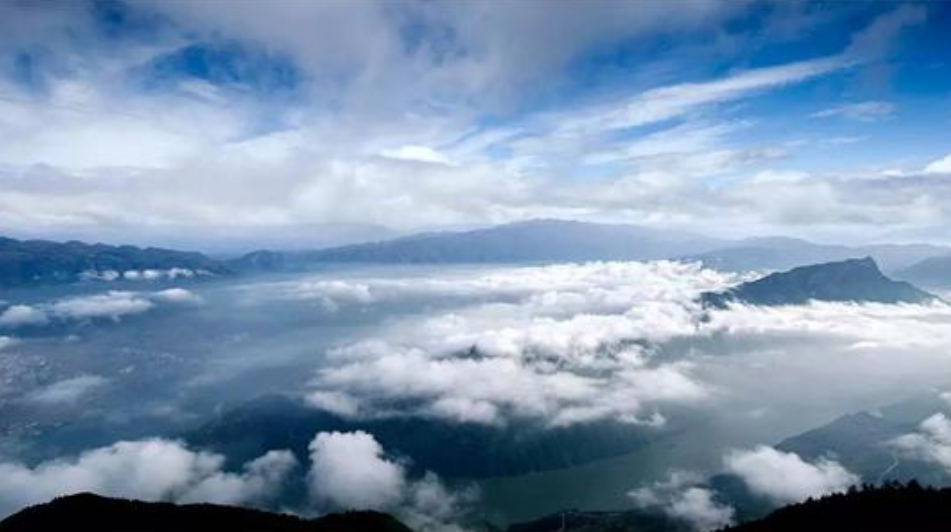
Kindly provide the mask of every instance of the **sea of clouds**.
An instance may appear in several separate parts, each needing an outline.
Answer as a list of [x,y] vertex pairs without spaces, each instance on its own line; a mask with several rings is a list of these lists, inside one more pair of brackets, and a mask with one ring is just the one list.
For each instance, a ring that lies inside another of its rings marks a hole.
[[[840,490],[862,480],[831,458],[811,462],[768,445],[845,413],[902,400],[913,390],[942,385],[951,368],[951,306],[943,302],[895,305],[817,302],[796,306],[763,307],[735,304],[723,309],[705,309],[697,299],[702,293],[731,287],[747,278],[679,262],[660,261],[648,263],[622,262],[474,268],[403,269],[393,275],[374,268],[340,275],[325,272],[276,281],[245,281],[230,288],[245,306],[308,304],[329,317],[396,307],[365,333],[338,342],[325,352],[313,353],[315,372],[303,392],[311,406],[347,417],[419,416],[444,421],[507,427],[529,424],[540,429],[609,420],[643,425],[646,430],[662,430],[683,411],[701,412],[735,439],[729,442],[709,441],[717,463],[706,471],[672,471],[670,477],[632,486],[631,504],[658,509],[705,530],[733,521],[735,510],[704,482],[710,474],[725,472],[739,477],[751,491],[779,504]],[[214,501],[266,505],[261,484],[286,481],[299,466],[277,449],[237,471],[224,471],[222,457],[169,440],[140,440],[91,450],[79,456],[29,466],[13,461],[1,465],[10,480],[0,498],[6,511],[65,491],[82,489],[168,500],[211,498],[206,486],[223,485]],[[311,444],[310,464],[302,469],[313,509],[364,507],[397,511],[421,526],[448,526],[451,516],[472,503],[473,494],[450,489],[432,475],[411,479],[406,464],[389,456],[369,433],[318,433]],[[115,320],[163,305],[201,304],[202,296],[180,288],[151,292],[113,291],[29,305],[7,305],[0,322],[8,330],[60,320]],[[946,417],[934,416],[913,432],[891,443],[897,452],[947,468],[951,438]],[[192,463],[146,481],[147,474],[110,478],[112,460],[133,461],[151,448]],[[107,379],[81,373],[35,391],[28,399],[40,404],[74,400],[112,383]],[[0,349],[16,349],[16,338],[0,336]],[[54,475],[76,480],[54,484]]]

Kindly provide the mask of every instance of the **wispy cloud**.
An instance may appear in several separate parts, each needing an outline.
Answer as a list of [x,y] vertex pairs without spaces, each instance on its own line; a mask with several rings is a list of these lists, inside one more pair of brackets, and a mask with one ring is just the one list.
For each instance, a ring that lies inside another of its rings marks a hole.
[[825,109],[812,114],[811,116],[815,118],[842,118],[864,122],[873,122],[883,120],[889,118],[894,115],[895,108],[894,104],[888,102],[876,101],[869,101],[865,102],[846,104]]

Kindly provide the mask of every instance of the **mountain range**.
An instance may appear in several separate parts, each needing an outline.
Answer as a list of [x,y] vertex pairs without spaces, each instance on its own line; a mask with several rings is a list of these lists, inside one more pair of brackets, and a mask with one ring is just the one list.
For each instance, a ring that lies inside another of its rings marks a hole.
[[320,250],[284,252],[271,250],[256,251],[231,261],[229,265],[238,271],[269,270],[302,270],[326,263],[479,263],[586,261],[593,260],[650,260],[665,259],[699,261],[708,267],[728,271],[781,270],[803,265],[871,256],[888,271],[903,270],[929,258],[951,255],[951,248],[922,244],[887,244],[856,247],[820,244],[794,238],[776,237],[729,240],[676,231],[617,224],[600,224],[561,220],[532,220],[466,231],[426,233],[390,240],[337,247]]
[[502,263],[533,262],[564,262],[598,260],[651,260],[677,257],[711,251],[726,245],[726,241],[688,233],[652,229],[630,225],[598,224],[559,220],[533,220],[480,229],[457,232],[424,233],[386,241],[351,245],[307,252],[291,252],[257,251],[231,262],[234,269],[241,270],[261,266],[288,269],[303,269],[324,263]]
[[848,246],[821,244],[792,238],[776,237],[730,240],[677,231],[616,224],[600,224],[561,220],[533,220],[465,231],[424,233],[388,240],[312,250],[258,250],[230,259],[215,259],[199,253],[128,246],[0,238],[0,286],[10,287],[69,282],[90,278],[115,278],[128,271],[179,269],[217,274],[298,271],[304,271],[335,263],[406,264],[523,263],[577,262],[599,260],[656,260],[661,259],[698,261],[711,268],[727,271],[777,271],[805,265],[871,257],[887,272],[899,279],[927,287],[951,287],[951,248],[922,244],[888,244],[865,246]]

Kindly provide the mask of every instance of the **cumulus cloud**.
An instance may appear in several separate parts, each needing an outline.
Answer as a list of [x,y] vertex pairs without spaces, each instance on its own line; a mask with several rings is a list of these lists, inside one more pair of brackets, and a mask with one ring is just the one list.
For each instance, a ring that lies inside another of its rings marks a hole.
[[58,381],[33,391],[26,396],[26,400],[45,405],[72,405],[88,394],[106,385],[110,381],[102,376],[94,375],[81,375],[67,379]]
[[708,488],[703,486],[701,476],[687,472],[675,471],[665,480],[631,491],[629,495],[638,507],[649,509],[659,509],[672,518],[684,521],[694,528],[702,531],[722,528],[733,524],[735,512],[733,508],[716,500],[714,492]]
[[844,491],[861,480],[835,461],[823,459],[813,463],[806,462],[794,453],[783,452],[767,446],[760,446],[753,449],[732,451],[723,458],[726,470],[740,477],[752,492],[765,496],[777,503],[784,504],[797,502],[810,498]]
[[462,530],[454,523],[478,495],[470,489],[450,491],[435,474],[429,473],[418,479],[410,479],[404,465],[387,457],[383,448],[372,435],[362,431],[350,432],[319,432],[309,445],[311,465],[307,478],[311,495],[318,508],[334,510],[375,510],[396,512],[413,529],[425,531],[445,531]]
[[437,417],[482,424],[503,424],[513,419],[532,420],[555,426],[612,418],[634,423],[659,424],[665,420],[655,407],[667,403],[692,402],[707,397],[709,390],[692,377],[692,363],[682,360],[663,360],[646,344],[696,332],[699,308],[694,298],[703,291],[727,284],[732,278],[687,264],[659,263],[601,263],[493,270],[460,281],[438,278],[380,286],[374,281],[354,280],[372,300],[389,290],[387,297],[413,296],[423,290],[428,296],[467,295],[476,301],[438,316],[414,316],[391,323],[375,337],[340,346],[327,353],[334,362],[319,370],[314,379],[310,404],[345,415],[394,415],[392,404],[400,404],[400,413]]
[[890,442],[891,446],[907,457],[925,461],[936,464],[951,473],[951,423],[944,414],[937,413],[923,421],[920,425],[917,432],[901,436]]
[[297,462],[288,451],[272,451],[246,464],[241,472],[235,473],[223,470],[225,458],[221,455],[188,449],[181,442],[158,439],[136,441],[125,441],[87,451],[75,457],[42,462],[32,467],[16,462],[0,462],[0,475],[4,480],[0,485],[0,516],[4,516],[24,506],[44,502],[56,496],[86,491],[90,491],[105,495],[156,501],[203,501],[230,504],[259,504],[272,498],[279,492],[282,483]]
[[405,490],[405,473],[402,466],[385,458],[382,446],[369,434],[361,431],[350,433],[331,432],[318,434],[310,444],[311,469],[308,476],[311,492],[318,501],[338,508],[363,510],[370,509],[384,509],[394,506],[402,497]]

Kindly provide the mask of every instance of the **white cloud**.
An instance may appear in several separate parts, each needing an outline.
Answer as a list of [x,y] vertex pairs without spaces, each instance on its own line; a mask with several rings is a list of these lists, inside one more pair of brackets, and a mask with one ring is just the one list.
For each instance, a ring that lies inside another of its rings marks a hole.
[[55,317],[65,319],[87,319],[106,318],[117,319],[121,316],[139,314],[146,312],[153,308],[154,304],[150,301],[133,292],[117,291],[110,291],[106,293],[88,296],[80,296],[61,300],[51,305],[50,312]]
[[4,480],[0,485],[0,516],[4,516],[24,506],[44,502],[57,496],[86,491],[112,496],[157,501],[204,501],[231,504],[257,504],[275,497],[281,484],[296,462],[288,451],[273,451],[247,464],[239,474],[223,471],[224,457],[216,454],[190,450],[179,442],[158,439],[124,441],[85,452],[76,457],[43,462],[32,467],[12,462],[0,462],[0,475]]
[[702,480],[699,476],[687,472],[675,471],[665,480],[632,491],[628,494],[640,508],[659,509],[671,517],[685,522],[697,530],[701,531],[719,529],[733,524],[735,512],[733,508],[715,500],[715,493],[702,485]]
[[761,446],[750,450],[735,450],[726,455],[724,461],[727,471],[740,477],[752,492],[765,496],[780,504],[799,502],[806,499],[843,491],[861,480],[835,461],[823,459],[813,463],[806,462],[794,453],[786,453],[770,447]]
[[385,509],[395,506],[401,499],[406,486],[405,473],[402,466],[385,458],[382,448],[371,435],[361,431],[350,433],[331,432],[317,434],[309,446],[312,465],[308,477],[311,492],[319,503],[342,509],[364,510],[369,509]]
[[436,475],[427,472],[421,479],[410,479],[403,465],[386,457],[384,450],[372,435],[362,431],[350,432],[319,432],[310,444],[311,468],[307,475],[311,495],[318,508],[334,510],[373,510],[393,512],[415,530],[439,532],[462,531],[456,523],[478,495],[467,487],[454,492],[446,488]]
[[[814,231],[819,223],[898,226],[947,225],[947,193],[935,183],[912,185],[900,194],[879,193],[874,183],[856,180],[840,184],[824,175],[777,190],[742,180],[792,151],[782,140],[757,140],[755,117],[723,106],[881,58],[898,31],[922,20],[927,10],[904,6],[878,18],[845,53],[711,76],[702,70],[689,81],[673,76],[666,60],[627,72],[623,86],[611,86],[558,106],[567,67],[602,45],[718,25],[748,9],[744,2],[690,4],[594,2],[583,11],[534,2],[436,5],[414,3],[310,6],[293,3],[235,8],[223,2],[136,3],[125,7],[170,17],[163,33],[142,43],[130,38],[120,48],[96,41],[95,17],[84,7],[27,10],[9,6],[8,20],[27,20],[0,44],[49,47],[59,68],[43,68],[44,91],[27,91],[19,84],[0,80],[0,136],[12,140],[0,148],[0,225],[31,233],[82,233],[86,236],[144,240],[143,227],[173,235],[198,226],[203,234],[251,234],[269,227],[287,236],[295,227],[332,224],[385,226],[406,230],[461,224],[481,224],[537,217],[588,218],[696,228]],[[162,90],[143,91],[129,80],[165,54],[189,45],[214,45],[222,41],[239,44],[255,61],[280,60],[294,67],[293,98],[260,97],[252,89],[187,78]],[[664,128],[660,134],[612,135],[610,131],[649,124]],[[610,166],[598,180],[584,179],[594,164]],[[744,140],[724,131],[737,123],[751,130]],[[734,171],[745,174],[724,184],[714,178]],[[545,111],[529,114],[540,94]],[[741,37],[730,30],[721,35],[727,41]],[[418,28],[419,34],[409,39],[406,27]],[[726,53],[717,45],[703,54]]]
[[[771,396],[773,406],[790,407],[790,427],[807,428],[839,408],[862,408],[858,398],[868,401],[899,400],[901,389],[931,382],[951,369],[947,349],[951,344],[951,304],[897,305],[818,302],[803,306],[761,307],[742,305],[704,313],[694,300],[699,293],[731,285],[740,279],[690,265],[659,263],[597,263],[536,267],[447,270],[396,279],[360,275],[330,284],[320,279],[255,286],[270,297],[327,301],[342,306],[402,305],[407,302],[441,300],[447,307],[437,312],[396,316],[363,338],[338,345],[327,353],[329,362],[317,370],[311,385],[311,404],[344,416],[416,415],[487,424],[534,420],[553,427],[604,419],[651,424],[663,423],[665,410],[677,405],[705,405]],[[802,409],[801,381],[820,383],[808,402],[817,410]]]
[[934,463],[951,473],[951,422],[942,413],[937,413],[923,421],[919,427],[918,432],[904,435],[891,441],[890,445],[907,457]]
[[89,393],[106,385],[110,380],[97,375],[81,375],[55,382],[47,386],[34,390],[26,396],[26,400],[46,405],[74,404]]
[[12,305],[3,311],[0,315],[0,326],[5,327],[16,327],[28,325],[43,325],[48,322],[48,318],[44,312],[34,307],[27,305]]
[[184,288],[171,288],[153,292],[139,292],[112,290],[98,294],[74,296],[32,306],[24,305],[14,305],[7,308],[0,316],[0,327],[12,328],[30,325],[45,325],[54,320],[60,321],[110,319],[117,321],[123,317],[145,313],[155,308],[156,304],[195,305],[204,302],[200,296]]
[[951,153],[949,155],[941,159],[935,161],[926,166],[924,170],[924,174],[951,174]]
[[414,161],[437,164],[450,165],[451,161],[443,154],[427,146],[419,146],[407,145],[394,150],[385,150],[380,154],[386,157],[399,160]]
[[186,289],[180,288],[171,288],[151,293],[151,299],[164,302],[186,304],[198,304],[203,301],[201,297],[194,293]]
[[[655,408],[666,403],[694,402],[707,397],[710,391],[693,377],[691,362],[659,358],[651,348],[637,342],[661,342],[676,336],[696,333],[699,308],[695,299],[700,292],[728,285],[730,277],[684,264],[662,262],[654,263],[598,263],[490,270],[458,278],[453,276],[386,282],[373,279],[351,279],[367,303],[411,297],[463,297],[460,308],[437,315],[412,316],[387,325],[376,336],[338,347],[327,354],[334,362],[316,372],[310,404],[348,416],[392,415],[391,405],[399,402],[401,413],[445,418],[472,423],[503,424],[513,419],[536,420],[555,426],[611,418],[634,423],[657,424],[664,420]],[[307,291],[316,284],[304,281],[300,290],[285,286],[288,297],[328,298],[324,284],[314,294]],[[339,284],[332,287],[336,294],[350,294]]]

